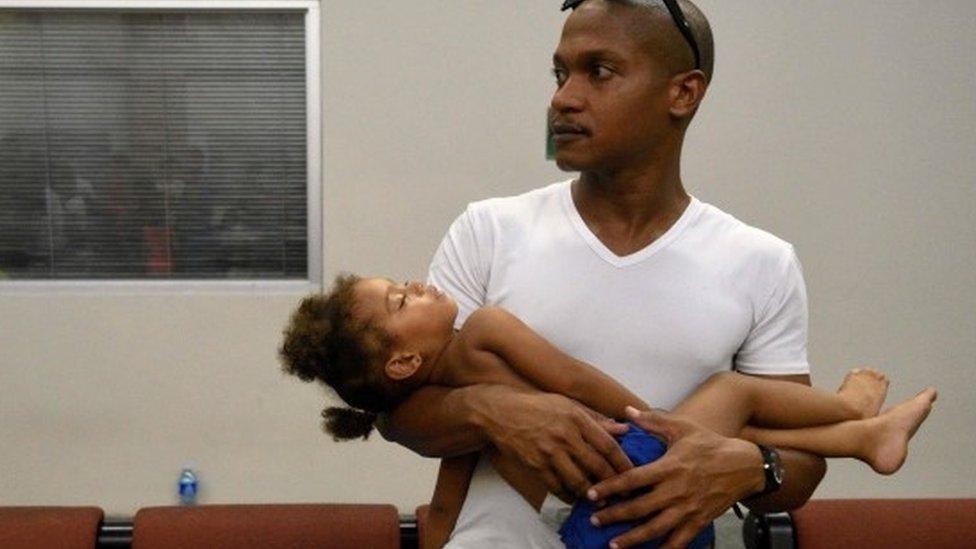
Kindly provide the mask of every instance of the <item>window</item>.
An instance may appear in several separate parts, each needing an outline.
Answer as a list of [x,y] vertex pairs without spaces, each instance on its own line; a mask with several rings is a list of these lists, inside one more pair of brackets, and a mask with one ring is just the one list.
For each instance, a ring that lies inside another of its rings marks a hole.
[[317,4],[308,2],[129,2],[115,4],[30,2],[0,9],[0,279],[0,287],[22,280],[319,281],[319,192]]

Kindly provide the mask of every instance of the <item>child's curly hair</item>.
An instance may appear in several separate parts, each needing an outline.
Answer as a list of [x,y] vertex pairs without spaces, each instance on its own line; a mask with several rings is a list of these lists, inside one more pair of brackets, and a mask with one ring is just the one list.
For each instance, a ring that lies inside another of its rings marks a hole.
[[346,403],[358,409],[329,407],[322,411],[323,427],[336,440],[368,438],[378,414],[394,409],[408,394],[408,388],[389,380],[383,372],[383,365],[390,355],[393,343],[386,331],[354,316],[355,299],[354,288],[361,278],[354,275],[340,275],[335,280],[332,290],[326,294],[316,294],[305,297],[293,314],[284,332],[284,339],[279,351],[283,371],[306,382],[319,381],[333,388]]

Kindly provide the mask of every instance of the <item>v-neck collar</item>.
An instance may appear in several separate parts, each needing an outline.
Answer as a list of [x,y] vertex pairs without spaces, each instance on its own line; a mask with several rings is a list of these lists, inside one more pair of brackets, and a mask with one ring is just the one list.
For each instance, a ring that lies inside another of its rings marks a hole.
[[631,266],[646,260],[674,241],[697,216],[702,208],[702,203],[692,196],[689,203],[681,215],[667,231],[644,248],[625,256],[619,256],[607,247],[588,227],[574,204],[572,196],[572,180],[564,182],[561,194],[561,200],[564,211],[569,221],[581,237],[598,256],[608,263],[619,268]]

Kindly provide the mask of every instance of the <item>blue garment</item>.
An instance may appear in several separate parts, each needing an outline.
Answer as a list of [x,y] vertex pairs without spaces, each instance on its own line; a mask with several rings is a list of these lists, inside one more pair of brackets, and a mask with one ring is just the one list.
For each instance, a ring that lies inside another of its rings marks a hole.
[[[611,540],[644,522],[642,521],[619,522],[602,527],[595,527],[590,522],[590,517],[596,510],[595,505],[588,500],[579,500],[574,506],[569,516],[560,529],[561,538],[568,549],[606,549]],[[659,459],[666,452],[666,444],[656,437],[631,424],[630,429],[619,440],[621,447],[635,465],[643,465]],[[689,546],[693,549],[705,549],[713,546],[715,538],[714,524],[710,524],[699,533]],[[666,536],[648,541],[636,547],[645,549],[659,548],[666,540]],[[606,502],[610,505],[624,500],[621,498],[611,498]]]

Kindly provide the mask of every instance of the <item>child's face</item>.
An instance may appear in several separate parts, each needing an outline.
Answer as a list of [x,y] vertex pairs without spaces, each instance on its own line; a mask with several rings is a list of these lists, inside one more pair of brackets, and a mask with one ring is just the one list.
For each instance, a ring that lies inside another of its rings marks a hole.
[[456,302],[449,296],[433,287],[416,282],[397,283],[385,278],[369,278],[358,282],[354,289],[358,312],[387,331],[394,338],[397,349],[421,353],[426,358],[440,351],[452,336],[458,310]]

